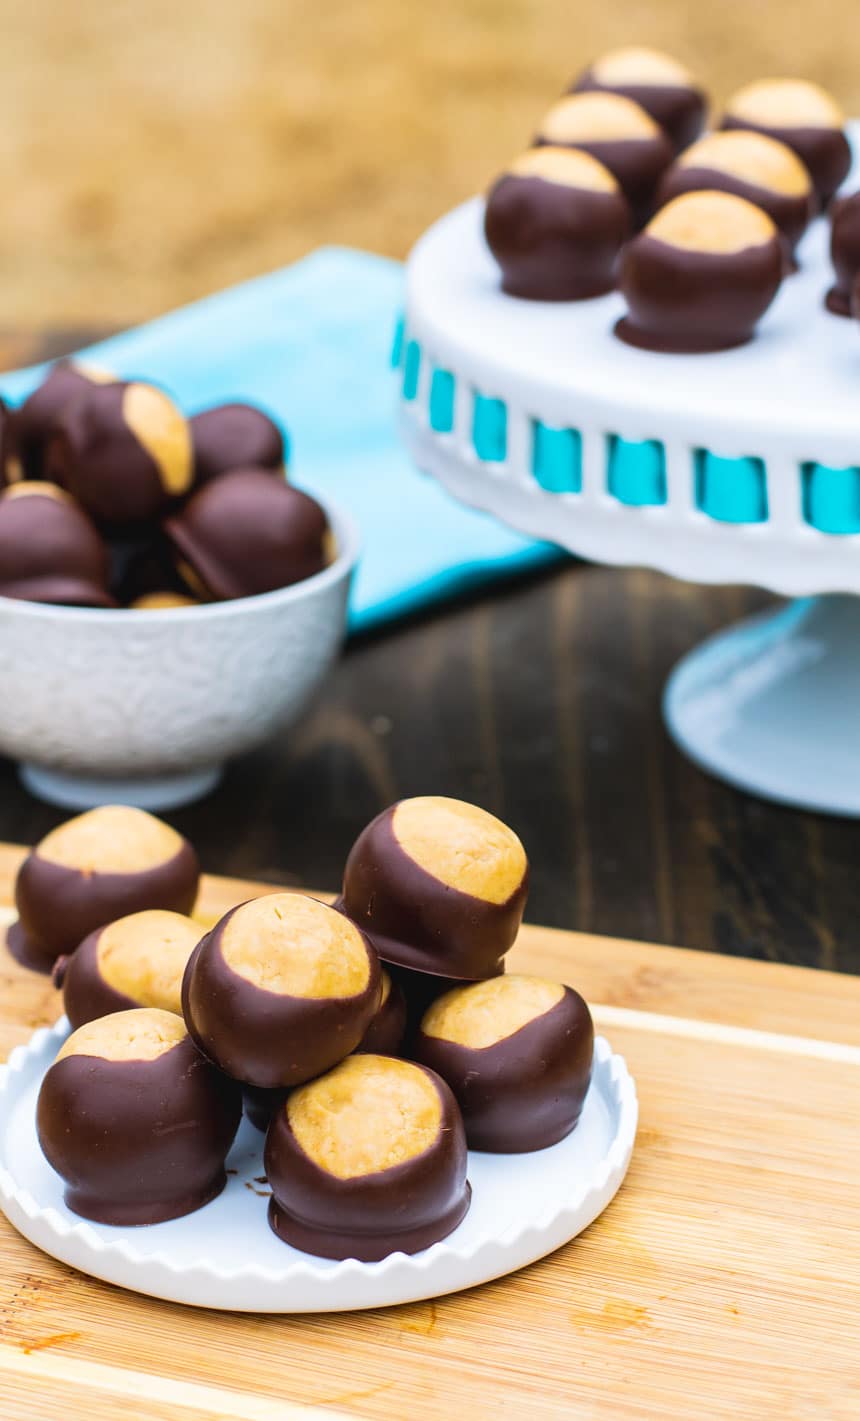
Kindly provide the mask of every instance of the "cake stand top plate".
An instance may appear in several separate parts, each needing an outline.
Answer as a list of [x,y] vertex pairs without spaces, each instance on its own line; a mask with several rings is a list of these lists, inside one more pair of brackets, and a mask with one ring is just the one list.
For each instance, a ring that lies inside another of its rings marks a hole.
[[696,440],[722,455],[766,454],[775,446],[802,460],[848,464],[860,458],[860,328],[855,322],[834,316],[823,307],[823,296],[833,280],[828,257],[828,226],[822,219],[815,222],[799,247],[800,271],[786,280],[751,343],[729,351],[695,356],[649,353],[627,346],[612,333],[626,306],[619,293],[580,303],[536,303],[508,297],[500,291],[498,269],[482,239],[483,199],[474,199],[441,219],[417,242],[408,267],[408,327],[442,366],[470,370],[472,379],[501,398],[516,398],[535,407],[546,422],[569,423],[573,402],[580,422],[603,421],[606,428],[630,439],[681,437]]

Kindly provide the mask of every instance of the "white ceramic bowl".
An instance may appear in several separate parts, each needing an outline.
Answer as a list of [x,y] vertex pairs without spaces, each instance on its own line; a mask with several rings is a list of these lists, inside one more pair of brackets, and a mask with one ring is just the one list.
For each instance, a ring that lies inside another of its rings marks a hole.
[[216,784],[226,759],[254,748],[298,717],[335,659],[345,633],[348,591],[358,555],[358,533],[343,513],[326,504],[339,552],[332,565],[303,582],[263,595],[201,607],[137,612],[68,608],[0,598],[0,752],[17,760],[23,781],[35,795],[66,807],[85,808],[107,802],[121,802],[151,809],[168,809],[202,796]]

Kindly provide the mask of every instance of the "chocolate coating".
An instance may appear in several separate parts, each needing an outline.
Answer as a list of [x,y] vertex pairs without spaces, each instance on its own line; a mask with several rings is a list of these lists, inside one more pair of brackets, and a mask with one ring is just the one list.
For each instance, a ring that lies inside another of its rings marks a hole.
[[851,150],[843,128],[841,113],[828,94],[816,85],[802,81],[777,79],[756,82],[739,91],[728,103],[721,127],[725,129],[749,129],[778,139],[792,148],[806,165],[822,207],[826,207],[850,170]]
[[274,1112],[285,1102],[288,1092],[286,1088],[268,1090],[246,1085],[242,1085],[242,1093],[244,1112],[253,1126],[262,1133],[267,1132]]
[[588,67],[571,86],[569,92],[606,92],[618,94],[639,104],[667,134],[677,153],[693,143],[703,130],[707,106],[705,93],[676,62],[655,53],[628,50],[607,55]]
[[776,295],[784,270],[784,250],[776,228],[763,213],[759,214],[771,233],[753,244],[726,250],[699,249],[664,239],[660,234],[663,217],[679,205],[705,199],[700,208],[704,218],[717,197],[725,204],[738,203],[757,212],[741,199],[725,193],[700,192],[682,195],[660,212],[649,227],[630,242],[623,253],[619,283],[630,313],[616,325],[616,334],[627,343],[648,350],[676,353],[696,353],[723,350],[745,343],[752,337],[756,324]]
[[112,575],[111,580],[112,591],[121,604],[126,605],[153,594],[174,593],[181,596],[187,595],[187,589],[177,569],[173,548],[158,522],[147,526],[140,526],[133,537],[111,540]]
[[109,559],[107,550],[95,526],[75,501],[51,485],[36,481],[14,484],[0,493],[0,596],[49,604],[104,608],[116,606],[108,589]]
[[[522,871],[519,881],[504,901],[492,901],[444,882],[407,852],[395,832],[395,820],[401,805],[394,805],[375,818],[360,834],[349,855],[345,869],[341,901],[341,910],[369,936],[383,961],[436,976],[472,980],[500,974],[504,970],[503,958],[517,936],[528,892],[528,865],[520,844]],[[402,801],[404,805],[452,806],[456,814],[461,804],[430,797],[425,801]],[[475,852],[481,842],[481,828],[479,823],[470,839]],[[487,821],[510,835],[510,831],[488,815]],[[444,819],[439,826],[439,839],[444,842]]]
[[167,520],[165,527],[177,555],[180,569],[193,591],[220,601],[265,593],[303,580],[320,571],[326,564],[328,525],[325,513],[313,498],[259,470],[245,470],[225,474],[198,490],[179,513]]
[[54,365],[45,379],[18,409],[10,412],[8,424],[4,434],[3,455],[5,481],[11,484],[23,479],[39,480],[44,476],[43,461],[47,444],[54,432],[58,418],[70,402],[88,391],[95,385],[113,382],[114,376],[64,360]]
[[91,387],[65,407],[58,419],[45,454],[46,476],[70,491],[97,521],[120,527],[153,520],[168,510],[174,500],[188,494],[194,477],[189,425],[169,397],[158,388],[138,381]]
[[[431,1072],[423,1072],[440,1098],[439,1130],[434,1142],[403,1162],[352,1177],[340,1177],[315,1161],[299,1144],[290,1117],[291,1099],[274,1115],[267,1134],[264,1157],[267,1177],[273,1192],[268,1211],[271,1228],[284,1242],[314,1255],[336,1259],[352,1257],[367,1262],[378,1261],[393,1252],[417,1253],[453,1232],[468,1211],[471,1190],[466,1178],[467,1157],[465,1135],[457,1106],[446,1084]],[[381,1060],[394,1064],[389,1057],[364,1056],[351,1058],[339,1071],[363,1061],[372,1072]],[[330,1119],[329,1136],[336,1143],[341,1114],[335,1110]],[[329,1081],[325,1078],[303,1089],[311,1091]],[[410,1071],[423,1071],[422,1067],[396,1062]],[[384,1090],[384,1074],[380,1079],[380,1090]]]
[[826,295],[826,306],[832,313],[848,317],[851,313],[851,292],[860,270],[860,191],[834,202],[831,209],[831,231],[830,252],[836,280]]
[[[175,849],[167,858],[151,867],[119,872],[99,869],[97,857],[91,859],[80,869],[55,862],[40,852],[51,839],[51,834],[31,851],[18,872],[15,895],[19,921],[9,932],[6,943],[14,956],[25,965],[49,973],[58,955],[71,953],[90,933],[116,919],[149,908],[162,908],[189,915],[196,899],[199,881],[199,863],[191,844],[175,834]],[[90,829],[94,819],[104,824],[106,836],[115,830],[117,811],[131,818],[132,828],[137,815],[149,821],[153,818],[142,811],[110,806],[83,814],[69,823]]]
[[[669,168],[660,183],[657,194],[658,209],[685,192],[708,190],[728,192],[753,203],[769,215],[784,237],[791,270],[794,251],[817,210],[817,199],[806,169],[788,146],[761,134],[738,130],[712,135],[694,146]],[[754,145],[764,145],[760,153],[733,152],[734,140],[742,135]],[[769,181],[753,180],[750,174],[756,166]]]
[[53,972],[54,986],[63,991],[65,1012],[73,1028],[103,1016],[138,1007],[152,1007],[180,1014],[182,977],[187,960],[203,933],[202,929],[190,919],[177,914],[148,910],[122,919],[89,935],[72,954],[58,959]]
[[357,1053],[368,1053],[382,1055],[398,1055],[404,1042],[407,1024],[407,1008],[405,996],[398,982],[393,981],[391,976],[386,970],[381,973],[381,1002],[359,1044],[355,1049]]
[[[602,188],[579,185],[579,175],[574,171],[571,182],[550,179],[521,165],[518,170],[503,174],[492,187],[487,198],[484,224],[485,238],[502,272],[502,289],[509,295],[532,300],[583,300],[604,294],[613,288],[616,264],[623,244],[630,232],[629,206],[614,181]],[[546,147],[533,154],[558,154],[562,161],[568,150]]]
[[[535,140],[535,146],[571,147],[586,152],[598,160],[613,174],[629,203],[634,225],[641,226],[651,214],[658,181],[674,157],[673,147],[666,134],[639,105],[619,95],[595,93],[574,94],[562,100],[545,116]],[[602,114],[591,115],[585,107],[598,98],[619,111],[616,115],[608,113],[609,121],[604,123]]]
[[[320,903],[315,906],[324,916],[297,930],[291,916],[295,901],[305,904],[313,902],[299,895],[277,894],[233,908],[200,942],[188,962],[182,988],[183,1015],[191,1035],[201,1051],[228,1074],[244,1084],[268,1090],[297,1085],[327,1071],[358,1046],[378,1008],[381,990],[380,963],[368,940],[358,932],[355,947],[364,954],[367,967],[364,985],[350,995],[305,994],[262,988],[231,967],[225,957],[225,935],[242,931],[242,910],[258,902],[270,905],[272,914],[285,916],[281,933],[284,952],[298,958],[307,955],[309,939],[313,933],[322,947],[340,933],[340,917]],[[337,927],[325,926],[325,916],[336,919]],[[260,953],[267,951],[260,940]]]
[[282,472],[286,456],[285,441],[280,428],[263,410],[251,404],[235,402],[216,406],[199,413],[190,420],[196,483],[202,484],[233,470],[253,468]]
[[[566,986],[560,1001],[510,1034],[487,1046],[475,1047],[428,1033],[422,1024],[413,1048],[415,1059],[437,1072],[448,1084],[462,1112],[469,1148],[497,1153],[517,1153],[547,1148],[570,1133],[578,1121],[591,1078],[594,1032],[589,1009],[580,995]],[[514,992],[522,978],[506,977],[504,986]],[[450,999],[441,998],[424,1022]],[[459,990],[473,993],[488,984]]]
[[65,1181],[64,1201],[73,1212],[101,1223],[122,1226],[148,1225],[184,1215],[205,1205],[222,1190],[226,1181],[224,1163],[236,1133],[241,1113],[240,1089],[202,1058],[187,1035],[154,1059],[110,1060],[94,1054],[70,1054],[52,1064],[43,1080],[37,1104],[37,1128],[40,1145],[50,1164]]

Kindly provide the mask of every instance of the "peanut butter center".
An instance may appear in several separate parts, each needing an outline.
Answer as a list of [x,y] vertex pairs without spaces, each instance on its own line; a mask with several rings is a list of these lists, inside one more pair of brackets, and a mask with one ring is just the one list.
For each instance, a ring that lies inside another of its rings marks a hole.
[[124,391],[122,401],[123,420],[155,463],[165,492],[172,496],[184,495],[190,489],[193,478],[193,463],[191,433],[188,423],[171,399],[157,387],[133,382]]
[[681,63],[663,52],[647,47],[630,46],[612,50],[600,57],[591,67],[592,74],[598,82],[608,85],[642,85],[672,87],[689,87],[692,82],[691,74]]
[[509,1037],[535,1019],[547,1014],[564,996],[564,985],[533,977],[509,975],[453,989],[432,1003],[420,1025],[425,1035],[474,1049],[483,1049]]
[[169,591],[144,594],[129,605],[129,610],[149,611],[154,610],[165,610],[186,607],[195,607],[201,605],[197,599],[180,593]]
[[726,112],[733,117],[769,127],[805,127],[842,129],[845,116],[830,95],[821,87],[808,81],[788,78],[755,81],[739,90],[728,103]]
[[544,146],[527,151],[515,159],[508,168],[509,173],[516,176],[537,177],[554,184],[591,191],[615,192],[619,190],[616,179],[603,164],[584,151],[560,147]]
[[181,1016],[181,989],[183,975],[189,956],[203,935],[200,925],[180,914],[163,910],[148,910],[121,918],[102,930],[98,939],[96,953],[99,972],[105,982],[143,1007],[158,1008]]
[[294,1091],[288,1098],[287,1109],[290,1126],[302,1150],[316,1165],[338,1178],[347,1179],[373,1174],[411,1160],[433,1146],[439,1138],[442,1118],[441,1099],[430,1077],[414,1064],[390,1057],[362,1055],[349,1057],[328,1074]]
[[505,903],[522,884],[527,868],[527,859],[521,842],[510,828],[485,810],[466,802],[442,797],[427,796],[404,800],[394,808],[392,819],[393,834],[405,854],[428,873],[446,886],[494,904]]
[[113,805],[93,809],[64,823],[47,835],[34,850],[38,857],[54,864],[83,872],[126,873],[146,872],[170,861],[179,853],[185,842],[179,834],[167,824],[142,810],[125,806]]
[[32,480],[13,483],[0,493],[0,499],[7,501],[29,497],[41,497],[50,498],[56,501],[70,505],[74,505],[75,501],[67,492],[55,484],[45,481]]
[[182,1018],[169,1012],[151,1007],[118,1012],[84,1024],[71,1034],[58,1053],[56,1061],[76,1055],[98,1057],[108,1061],[153,1061],[186,1039],[187,1031]]
[[366,989],[372,968],[364,941],[358,930],[344,916],[324,904],[300,894],[276,893],[257,898],[239,908],[230,918],[222,934],[220,948],[223,959],[233,972],[262,990],[285,995],[317,999],[353,997]]
[[109,384],[117,382],[117,377],[115,373],[99,365],[86,362],[72,361],[71,365],[79,374],[83,376],[92,384]]
[[680,195],[662,208],[645,228],[647,234],[676,248],[710,254],[727,255],[767,243],[775,236],[776,228],[769,216],[751,202],[734,195],[717,191],[705,190]]
[[551,143],[568,144],[597,141],[646,140],[657,136],[660,132],[658,125],[642,107],[629,98],[611,93],[585,92],[564,97],[548,111],[541,123],[540,136]]
[[696,142],[681,155],[677,162],[680,167],[702,168],[724,173],[766,190],[786,196],[807,197],[811,189],[811,182],[805,165],[787,145],[766,135],[749,130],[727,130],[710,134]]

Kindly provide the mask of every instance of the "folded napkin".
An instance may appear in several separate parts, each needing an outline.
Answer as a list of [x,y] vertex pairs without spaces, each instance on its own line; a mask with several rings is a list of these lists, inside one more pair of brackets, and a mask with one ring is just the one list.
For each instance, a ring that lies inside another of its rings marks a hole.
[[[462,591],[536,566],[558,553],[545,544],[529,541],[485,515],[460,506],[433,481],[418,474],[399,444],[396,429],[397,379],[388,357],[403,296],[403,271],[399,263],[353,250],[326,247],[286,269],[227,290],[89,348],[82,356],[123,376],[150,379],[165,386],[187,412],[232,399],[256,401],[287,425],[291,441],[291,480],[313,493],[331,497],[353,515],[362,535],[362,554],[351,603],[351,630],[365,630]],[[36,385],[45,367],[0,376],[0,394],[16,404]]]

